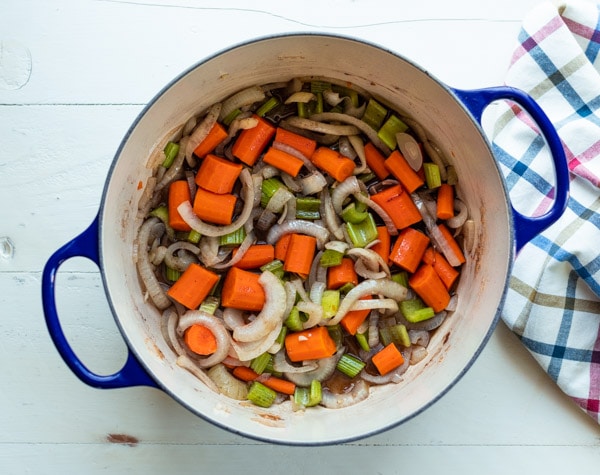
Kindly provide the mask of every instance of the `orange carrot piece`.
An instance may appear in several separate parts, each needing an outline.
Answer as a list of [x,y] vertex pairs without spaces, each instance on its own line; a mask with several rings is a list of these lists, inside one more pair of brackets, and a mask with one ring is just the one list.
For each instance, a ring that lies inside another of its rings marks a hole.
[[[267,244],[256,244],[250,246],[239,261],[234,266],[244,269],[256,269],[274,260],[275,256],[275,250],[273,245]],[[233,252],[233,256],[234,258],[238,249],[236,248]]]
[[228,134],[227,130],[219,123],[215,121],[215,123],[203,141],[198,144],[193,153],[200,158],[204,158],[208,154],[212,152],[217,146],[227,138]]
[[218,275],[193,262],[188,267],[171,287],[167,292],[168,296],[189,309],[196,309],[209,294],[212,289],[219,279]]
[[392,249],[390,255],[390,261],[402,268],[410,272],[415,272],[420,263],[425,252],[430,243],[430,238],[423,233],[413,228],[409,227],[404,229],[400,232]]
[[243,168],[241,164],[235,163],[212,154],[209,154],[205,156],[195,177],[195,181],[198,186],[208,191],[218,194],[227,194],[231,193],[236,182]]
[[453,253],[454,253],[460,263],[463,264],[466,260],[462,250],[455,239],[452,235],[448,228],[443,224],[439,224],[438,226],[441,233],[444,237]]
[[275,258],[283,262],[285,259],[289,245],[290,240],[292,235],[290,234],[286,234],[281,237],[275,244]]
[[232,374],[237,378],[243,381],[248,382],[252,381],[258,378],[259,374],[249,367],[245,366],[237,366],[232,370]]
[[341,182],[352,175],[355,165],[354,161],[338,152],[327,147],[320,147],[315,150],[310,159],[318,168],[327,173],[332,177],[339,182]]
[[266,379],[263,382],[264,385],[277,392],[288,395],[293,395],[296,388],[296,384],[290,381],[280,378],[273,376],[271,376]]
[[264,162],[294,177],[296,177],[300,171],[304,163],[301,159],[278,149],[270,147],[263,157]]
[[336,350],[336,345],[325,326],[320,326],[298,332],[290,333],[285,337],[284,343],[288,357],[291,362],[297,362],[305,360],[325,358],[332,356]]
[[217,350],[217,341],[212,331],[205,326],[200,324],[194,324],[187,329],[184,334],[184,342],[192,352],[201,355],[209,355],[213,353]]
[[334,266],[327,268],[327,288],[335,290],[348,283],[358,285],[358,277],[354,267],[354,260],[348,257],[344,257],[339,265]]
[[258,121],[256,126],[252,128],[243,130],[239,135],[234,144],[232,150],[233,155],[247,165],[252,166],[255,164],[258,158],[275,134],[276,128],[266,120],[256,115],[252,116]]
[[388,263],[389,259],[391,243],[391,237],[388,230],[386,226],[378,226],[377,228],[378,238],[379,242],[371,246],[371,249],[379,254],[382,258],[385,263]]
[[398,150],[394,150],[385,161],[385,166],[402,184],[409,193],[413,192],[424,184],[424,182],[421,178],[410,166],[406,160]]
[[316,141],[285,129],[278,127],[275,136],[274,140],[281,143],[289,146],[301,152],[306,158],[310,158],[316,149],[317,144]]
[[174,229],[178,231],[190,231],[191,227],[183,220],[177,209],[180,204],[186,201],[191,201],[191,198],[189,186],[186,180],[178,180],[171,183],[169,187],[168,200],[168,205],[169,225]]
[[404,363],[404,357],[393,342],[392,342],[377,353],[372,357],[372,361],[381,375],[384,375],[395,369]]
[[450,296],[444,284],[434,269],[430,264],[424,264],[419,267],[417,271],[409,277],[409,286],[416,292],[426,305],[432,307],[436,313],[441,311],[446,308],[450,300]]
[[[356,310],[350,311],[344,316],[340,322],[340,324],[350,335],[355,335],[358,329],[366,319],[371,311],[367,309],[365,310]],[[368,295],[361,298],[360,300],[371,300],[373,296]]]
[[193,211],[198,217],[203,220],[211,223],[223,225],[231,224],[237,198],[231,194],[217,194],[198,187],[194,200]]
[[454,217],[454,186],[444,183],[438,188],[437,201],[437,218],[442,220],[446,220]]
[[450,265],[443,255],[437,251],[433,247],[429,247],[425,252],[423,256],[423,262],[432,265],[432,266],[444,284],[447,289],[450,289],[458,277],[459,275],[459,271]]
[[306,278],[310,271],[316,248],[316,237],[294,233],[292,233],[284,261],[283,271],[299,274],[301,277]]
[[390,187],[382,191],[371,196],[371,199],[385,210],[392,220],[397,229],[403,229],[408,227],[421,221],[422,217],[411,196],[402,186],[398,184]]
[[263,287],[259,282],[260,275],[236,267],[232,267],[228,272],[223,283],[221,294],[221,302],[224,307],[228,307],[250,311],[259,311],[263,308],[265,301],[265,295]]
[[375,175],[381,180],[385,179],[389,176],[390,172],[385,165],[385,157],[371,142],[367,142],[364,147],[366,161],[368,166]]

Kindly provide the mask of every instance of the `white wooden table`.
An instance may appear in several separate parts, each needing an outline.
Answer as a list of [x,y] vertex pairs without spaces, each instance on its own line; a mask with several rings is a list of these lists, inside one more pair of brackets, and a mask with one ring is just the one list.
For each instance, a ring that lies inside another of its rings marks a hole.
[[[550,473],[600,474],[600,428],[563,395],[502,323],[472,369],[441,401],[404,425],[371,438],[339,446],[308,448],[273,446],[232,435],[197,418],[160,391],[149,387],[102,391],[85,386],[69,371],[50,341],[43,318],[40,285],[42,268],[52,252],[86,228],[97,212],[106,173],[123,134],[139,111],[166,82],[201,58],[236,42],[271,33],[294,31],[322,31],[354,35],[394,49],[428,69],[435,76],[453,87],[474,88],[501,84],[523,17],[539,0],[434,0],[414,2],[372,0],[288,1],[198,0],[0,0],[0,363],[0,473],[253,473],[266,470],[270,473],[455,473],[482,474]],[[80,257],[65,264],[59,272],[57,297],[62,321],[72,346],[92,370],[106,374],[120,368],[127,352],[106,303],[98,268]]]

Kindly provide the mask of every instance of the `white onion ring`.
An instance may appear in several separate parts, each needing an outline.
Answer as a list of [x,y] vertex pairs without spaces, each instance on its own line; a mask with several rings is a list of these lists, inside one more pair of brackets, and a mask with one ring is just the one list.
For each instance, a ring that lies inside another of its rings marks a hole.
[[398,303],[394,299],[386,298],[384,299],[380,299],[358,300],[354,303],[350,309],[350,311],[362,310],[383,309],[391,310],[397,313],[398,309]]
[[317,362],[313,360],[308,362],[300,366],[293,365],[288,362],[284,351],[280,351],[275,353],[273,359],[273,370],[284,373],[303,373],[315,370],[318,366]]
[[266,335],[263,339],[249,342],[239,342],[232,340],[231,345],[236,357],[243,362],[247,362],[269,350],[273,345],[281,330],[282,324],[280,323],[275,326],[271,332]]
[[264,100],[266,96],[262,88],[258,86],[252,86],[234,94],[223,101],[218,119],[221,121],[236,109],[244,107],[260,101]]
[[316,360],[317,368],[311,371],[300,373],[283,373],[286,378],[299,386],[306,387],[310,386],[312,380],[324,381],[330,377],[335,371],[337,363],[341,357],[345,350],[342,346],[335,354],[330,357]]
[[337,409],[351,406],[365,400],[369,395],[369,386],[364,380],[358,380],[353,386],[350,391],[342,394],[335,394],[327,389],[322,390],[322,399],[319,405],[332,409]]
[[180,257],[176,257],[174,253],[180,250],[184,250],[197,256],[201,253],[199,247],[192,243],[185,241],[177,241],[166,247],[166,253],[164,257],[165,264],[171,268],[178,270],[180,272],[184,272],[191,262],[195,261],[187,258],[187,260]]
[[302,220],[288,220],[283,223],[273,226],[269,231],[266,239],[267,243],[274,245],[282,236],[292,233],[298,233],[312,236],[316,238],[319,249],[322,249],[329,237],[329,231],[324,227],[313,222]]
[[459,199],[455,199],[454,203],[454,207],[457,212],[454,217],[446,220],[447,226],[451,228],[458,228],[464,224],[467,219],[468,215],[468,211],[465,203]]
[[256,241],[256,237],[253,231],[246,235],[244,239],[238,248],[234,256],[228,261],[223,263],[215,264],[212,267],[219,270],[228,268],[233,266],[239,262],[244,256],[247,251]]
[[351,256],[355,256],[364,262],[369,270],[373,271],[377,271],[380,269],[389,277],[391,276],[391,272],[388,265],[384,260],[379,253],[371,249],[359,248],[352,248],[347,251],[347,255]]
[[296,116],[292,116],[283,121],[285,124],[307,130],[324,134],[334,135],[338,136],[355,135],[359,133],[359,129],[354,125],[347,125],[331,124],[312,119],[308,119]]
[[[222,103],[214,103],[208,110],[206,115],[202,121],[194,130],[191,134],[185,148],[185,155],[188,160],[192,157],[194,151],[199,144],[205,139],[216,122],[222,109]],[[191,162],[189,166],[193,166]]]
[[253,342],[262,339],[277,326],[281,324],[285,316],[286,302],[286,292],[284,286],[279,279],[272,272],[266,271],[259,276],[259,282],[264,289],[265,297],[265,302],[261,311],[253,321],[241,327],[236,327],[233,331],[233,338],[238,342]]
[[215,384],[201,367],[199,367],[197,362],[193,360],[189,357],[185,355],[179,355],[175,363],[180,367],[188,371],[206,385],[210,389],[218,393],[220,392]]
[[138,255],[137,266],[140,277],[148,294],[152,301],[159,310],[163,310],[170,306],[171,302],[166,293],[160,285],[154,273],[154,270],[150,262],[147,248],[149,239],[154,237],[154,235],[158,233],[162,234],[162,230],[164,230],[164,226],[159,219],[154,217],[145,221],[141,226],[138,235]]
[[367,166],[366,157],[364,148],[364,144],[362,140],[359,136],[349,136],[348,139],[360,161],[360,166],[355,167],[354,174],[357,175],[362,173],[366,171],[368,167]]
[[350,176],[337,186],[335,188],[332,192],[331,195],[332,204],[335,211],[340,216],[342,212],[343,203],[349,195],[361,192],[360,184],[356,176]]
[[302,324],[303,329],[311,328],[315,326],[321,322],[323,318],[323,307],[318,303],[307,301],[299,301],[296,305],[299,311],[309,314],[308,320]]
[[221,362],[227,357],[231,343],[231,338],[230,334],[224,325],[222,320],[206,312],[198,310],[188,310],[185,314],[180,317],[177,328],[178,335],[183,335],[188,328],[195,324],[203,325],[211,331],[215,337],[217,342],[217,350],[213,353],[205,358],[196,359],[196,364],[202,368],[209,367]]
[[339,242],[344,238],[341,222],[339,220],[332,203],[331,196],[327,187],[322,189],[320,196],[321,202],[320,213],[327,227]]
[[390,235],[395,236],[398,234],[398,230],[390,217],[384,209],[367,196],[362,193],[357,193],[353,195],[358,201],[364,203],[371,209],[381,218],[385,225]]

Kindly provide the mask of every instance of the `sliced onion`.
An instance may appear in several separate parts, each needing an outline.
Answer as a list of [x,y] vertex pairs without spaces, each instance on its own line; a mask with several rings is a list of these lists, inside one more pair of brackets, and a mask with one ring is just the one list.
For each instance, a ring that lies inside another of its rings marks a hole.
[[242,401],[247,399],[248,389],[246,383],[233,376],[223,364],[217,364],[207,372],[208,377],[213,381],[214,385],[218,388],[218,392],[233,399]]
[[210,389],[218,393],[220,392],[218,388],[203,369],[199,367],[197,362],[193,360],[189,357],[185,355],[179,355],[175,363],[180,367],[188,371],[200,380]]
[[222,102],[222,107],[218,118],[221,121],[232,112],[237,109],[245,107],[265,99],[266,95],[262,88],[256,86],[252,86],[234,94]]
[[322,391],[322,399],[319,405],[332,409],[338,409],[351,406],[367,399],[370,391],[369,386],[364,380],[357,380],[350,391],[340,394],[334,394],[326,388]]
[[412,350],[410,357],[410,365],[414,365],[420,362],[427,357],[428,353],[427,349],[423,347],[418,345],[413,345]]
[[354,168],[354,175],[360,174],[366,171],[367,167],[366,157],[364,148],[364,144],[360,136],[354,135],[356,136],[349,136],[348,139],[360,161],[360,166]]
[[423,163],[423,158],[420,147],[416,140],[410,134],[402,132],[396,134],[396,138],[397,144],[402,154],[414,171],[419,171]]
[[303,373],[315,370],[318,366],[317,361],[309,361],[302,365],[298,366],[290,364],[287,360],[285,351],[280,351],[275,353],[273,359],[273,369],[278,372],[287,373]]
[[197,256],[201,253],[199,247],[190,242],[182,241],[176,241],[166,248],[166,253],[164,257],[165,262],[168,267],[178,270],[179,272],[183,272],[186,270],[190,263],[198,261],[194,258],[187,258],[173,255],[177,252],[182,250],[192,254],[193,256]]
[[379,253],[371,249],[359,248],[352,248],[347,251],[347,255],[356,257],[364,262],[369,270],[374,271],[378,271],[380,268],[388,277],[392,275],[388,265]]
[[225,326],[230,330],[233,330],[238,327],[245,325],[244,317],[243,315],[243,311],[238,309],[234,309],[227,306],[223,311],[223,315],[222,315]]
[[360,374],[360,378],[372,384],[381,385],[391,383],[398,383],[402,381],[402,374],[404,374],[410,365],[410,356],[413,348],[409,347],[401,351],[405,361],[397,368],[384,375],[373,375],[364,370]]
[[281,322],[275,328],[262,339],[260,340],[248,342],[238,342],[233,339],[231,345],[235,355],[240,361],[245,362],[251,361],[254,358],[268,351],[272,347],[280,333],[282,326]]
[[306,196],[318,193],[326,188],[327,185],[327,181],[323,174],[317,171],[316,171],[301,179],[302,192]]
[[150,262],[147,248],[150,239],[154,240],[154,238],[161,235],[164,230],[164,226],[159,219],[154,217],[145,221],[141,226],[138,235],[138,257],[137,264],[139,275],[150,298],[159,310],[163,310],[170,306],[171,302],[166,293],[160,285],[154,273],[154,270]]
[[329,241],[325,246],[325,250],[326,249],[334,250],[343,254],[348,250],[350,246],[347,242],[341,241],[337,241],[331,240],[333,241]]
[[311,101],[317,99],[314,93],[307,91],[298,91],[287,97],[284,103],[286,104],[297,103],[307,103]]
[[[206,115],[202,121],[194,130],[190,136],[185,148],[185,155],[188,160],[192,157],[193,153],[196,148],[207,136],[219,117],[222,110],[222,103],[214,103],[208,110]],[[191,162],[189,166],[192,166]]]
[[343,204],[347,197],[353,194],[361,192],[360,184],[356,176],[350,176],[333,189],[331,196],[332,204],[335,211],[338,215],[341,215],[342,211]]
[[295,148],[288,145],[284,143],[274,140],[272,144],[272,147],[278,150],[282,151],[291,155],[301,160],[306,168],[311,172],[318,171],[314,164],[310,161],[310,157],[306,157],[305,155]]
[[329,231],[324,227],[312,222],[303,220],[289,220],[285,222],[274,226],[269,231],[266,239],[268,243],[273,245],[284,235],[292,233],[297,233],[309,235],[315,237],[319,248],[323,248],[329,237]]
[[447,226],[451,228],[458,228],[464,224],[467,219],[468,215],[468,211],[465,203],[459,199],[455,199],[454,204],[454,209],[459,212],[455,216],[451,218],[446,220]]
[[294,199],[294,195],[285,187],[279,187],[275,192],[269,200],[267,205],[265,209],[274,213],[280,213],[287,202]]
[[189,136],[185,136],[181,139],[178,154],[171,165],[168,169],[164,174],[161,179],[156,186],[155,193],[161,190],[167,186],[173,181],[183,174],[183,166],[185,159],[187,145],[189,141]]
[[407,289],[403,286],[394,281],[387,279],[374,280],[370,279],[360,283],[351,290],[341,302],[338,310],[333,318],[328,321],[328,325],[334,325],[338,323],[359,299],[367,295],[380,294],[398,301],[405,300],[407,293]]
[[190,202],[186,201],[179,205],[177,209],[184,221],[194,230],[205,236],[222,236],[238,229],[245,224],[252,212],[254,199],[254,189],[252,177],[247,168],[244,168],[240,174],[240,180],[242,183],[242,197],[244,204],[242,211],[236,220],[232,224],[224,226],[212,225],[204,222],[196,216]]
[[332,357],[316,360],[317,368],[311,371],[300,373],[290,373],[284,372],[285,378],[300,386],[305,387],[309,386],[313,380],[323,381],[329,378],[334,373],[337,364],[346,348],[340,348]]
[[430,335],[428,331],[422,330],[408,330],[408,335],[410,339],[412,345],[418,345],[423,347],[427,347],[429,343],[430,339]]
[[253,231],[249,231],[239,246],[238,246],[236,251],[232,258],[229,261],[213,265],[212,268],[219,270],[225,269],[233,266],[239,262],[244,256],[248,250],[256,241],[256,237]]
[[391,310],[397,312],[399,307],[397,302],[394,299],[386,298],[384,299],[377,299],[361,300],[357,300],[350,309],[351,311],[360,310],[385,309]]
[[321,202],[320,211],[322,217],[327,227],[340,243],[344,236],[341,223],[337,215],[333,206],[330,193],[328,188],[323,188],[320,195]]
[[284,120],[287,125],[324,134],[337,135],[335,136],[355,135],[359,133],[359,130],[353,125],[348,125],[330,124],[325,122],[321,122],[317,120],[308,119],[296,116],[292,116]]
[[[357,155],[356,150],[352,146],[349,140],[349,136],[345,136],[340,138],[338,142],[339,151],[343,156],[348,158],[354,161]],[[352,137],[357,137],[356,135]]]
[[262,339],[278,325],[283,321],[286,304],[286,292],[284,287],[280,280],[272,272],[266,271],[259,276],[259,282],[264,289],[265,297],[265,302],[262,309],[255,320],[241,327],[236,327],[233,331],[233,338],[238,342],[253,342]]
[[224,325],[222,320],[206,312],[198,310],[190,310],[180,317],[177,328],[177,332],[181,335],[192,325],[197,324],[205,326],[212,332],[216,339],[217,343],[217,350],[209,356],[197,360],[196,362],[199,366],[204,368],[209,367],[221,362],[227,357],[231,343],[231,338],[230,334]]
[[385,225],[390,235],[395,236],[398,234],[398,230],[393,222],[391,218],[385,210],[380,206],[362,193],[357,193],[353,195],[357,200],[365,204],[371,209],[381,218]]
[[474,220],[470,219],[467,219],[464,224],[462,230],[465,251],[469,253],[473,253],[475,249],[476,237],[476,229]]
[[378,346],[380,342],[378,327],[379,318],[379,311],[372,310],[369,315],[368,334],[367,332],[368,338],[368,343],[370,348],[374,348]]
[[[336,121],[351,124],[365,134],[374,145],[387,157],[392,152],[389,148],[378,136],[376,131],[362,120],[347,114],[331,112],[325,112],[323,113],[315,114],[311,116],[311,120],[318,121]],[[355,134],[344,134],[347,135],[357,135]]]
[[302,324],[303,329],[311,328],[317,325],[322,321],[323,317],[323,307],[319,304],[314,302],[306,301],[299,301],[296,305],[299,311],[308,314],[309,317],[307,321]]

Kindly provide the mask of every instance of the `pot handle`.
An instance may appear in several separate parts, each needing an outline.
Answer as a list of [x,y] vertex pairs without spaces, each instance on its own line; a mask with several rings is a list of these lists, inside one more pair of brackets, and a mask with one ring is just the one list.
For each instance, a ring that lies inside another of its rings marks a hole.
[[563,146],[554,126],[539,105],[525,92],[516,88],[502,86],[472,90],[465,90],[453,89],[453,91],[469,110],[477,121],[481,123],[483,111],[493,101],[507,99],[515,102],[525,110],[537,124],[549,147],[554,165],[556,180],[554,202],[552,208],[542,216],[528,217],[518,212],[511,203],[516,237],[516,253],[520,250],[524,245],[559,219],[566,207],[569,195],[569,171]]
[[79,379],[90,386],[103,389],[110,389],[144,385],[148,386],[157,387],[157,385],[138,361],[129,349],[127,359],[123,367],[112,375],[98,375],[89,370],[77,356],[72,349],[67,340],[60,324],[55,302],[55,280],[58,269],[65,261],[73,257],[79,256],[88,258],[100,266],[98,247],[98,215],[90,226],[81,234],[57,250],[49,259],[44,268],[42,276],[42,299],[46,323],[51,337],[56,347],[64,361]]

